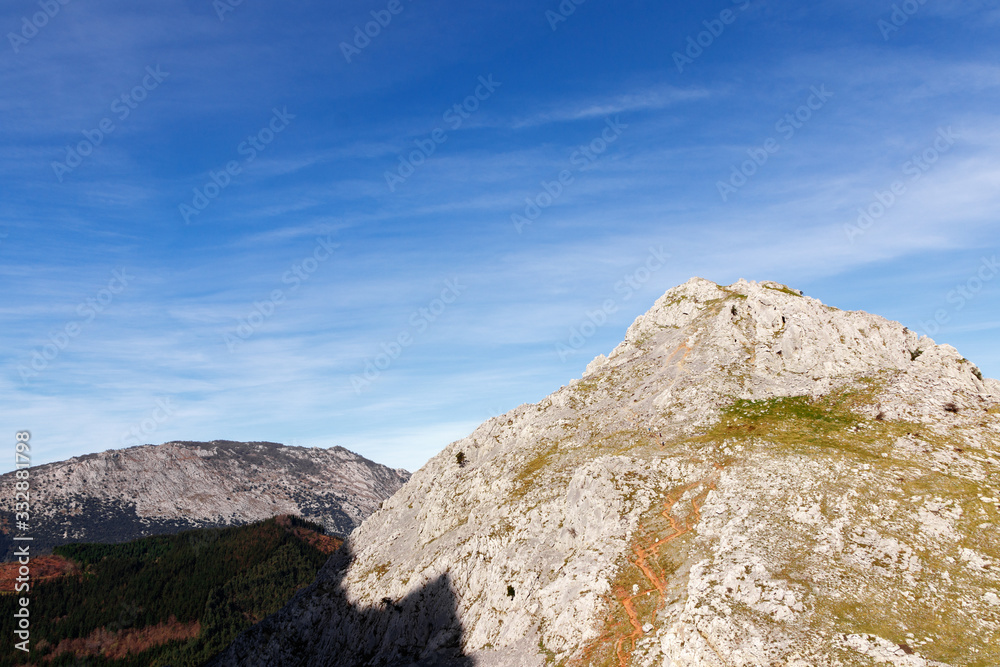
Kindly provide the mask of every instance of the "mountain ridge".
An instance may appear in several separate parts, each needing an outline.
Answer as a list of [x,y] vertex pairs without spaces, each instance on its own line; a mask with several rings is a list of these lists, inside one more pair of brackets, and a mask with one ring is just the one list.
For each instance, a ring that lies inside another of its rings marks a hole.
[[[328,449],[287,446],[276,443],[215,440],[210,442],[177,441],[88,454],[32,468],[32,531],[34,548],[41,552],[69,542],[121,542],[149,535],[173,533],[190,528],[241,525],[283,514],[298,515],[322,525],[331,533],[346,535],[410,477],[408,471],[388,468],[338,446]],[[0,525],[0,552],[8,559],[14,546],[8,522]],[[12,497],[0,500],[3,516],[13,516]],[[0,476],[0,483],[12,481],[14,472]]]

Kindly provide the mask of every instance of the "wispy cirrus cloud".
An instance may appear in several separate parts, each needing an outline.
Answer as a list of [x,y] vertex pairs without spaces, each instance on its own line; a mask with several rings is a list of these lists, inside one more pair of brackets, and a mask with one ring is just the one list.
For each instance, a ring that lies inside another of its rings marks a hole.
[[540,126],[552,123],[577,121],[631,112],[662,110],[678,104],[695,101],[705,100],[714,94],[706,88],[680,88],[660,86],[643,91],[599,99],[564,101],[557,107],[528,116],[513,119],[509,126],[515,129]]

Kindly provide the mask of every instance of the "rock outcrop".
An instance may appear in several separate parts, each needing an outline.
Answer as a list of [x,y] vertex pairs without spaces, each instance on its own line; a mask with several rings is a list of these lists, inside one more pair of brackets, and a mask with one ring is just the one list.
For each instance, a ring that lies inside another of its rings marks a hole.
[[523,405],[446,447],[351,535],[346,546],[284,609],[241,636],[213,665],[242,666],[462,664],[491,665],[669,665],[673,667],[861,665],[1000,665],[1000,387],[956,351],[875,315],[837,310],[779,284],[741,281],[726,287],[696,278],[668,292],[630,327],[617,349],[592,361],[584,376],[535,405]]
[[[190,528],[247,524],[282,514],[296,514],[324,526],[329,534],[347,535],[410,478],[407,471],[390,469],[340,447],[328,449],[283,446],[277,443],[216,441],[207,443],[181,442],[141,446],[87,455],[31,468],[32,511],[30,524],[33,550],[40,553],[60,544],[72,542],[120,542],[154,534],[171,533]],[[0,553],[9,559],[12,547],[10,520],[13,516],[13,493],[0,499],[0,515],[6,518],[0,529]],[[13,488],[13,472],[0,476],[2,488]]]

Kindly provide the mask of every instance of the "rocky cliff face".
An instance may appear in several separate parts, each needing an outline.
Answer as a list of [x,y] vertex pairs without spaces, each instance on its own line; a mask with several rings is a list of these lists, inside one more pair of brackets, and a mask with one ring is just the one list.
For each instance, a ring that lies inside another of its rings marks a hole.
[[[69,542],[121,542],[152,534],[172,533],[189,528],[246,524],[281,514],[296,514],[325,526],[328,532],[346,536],[409,478],[409,472],[387,468],[342,448],[322,449],[283,446],[275,443],[214,441],[209,443],[175,442],[93,454],[32,468],[32,500],[31,531],[34,549],[40,551]],[[13,493],[0,498],[0,514],[6,522],[0,529],[0,551],[8,558],[12,547],[9,522],[13,515]],[[13,472],[0,476],[0,487],[13,488]]]
[[523,405],[445,448],[352,534],[345,549],[284,609],[238,639],[214,664],[222,666],[467,664],[486,665],[664,665],[692,667],[752,665],[998,665],[1000,655],[1000,382],[986,378],[955,350],[872,314],[839,311],[777,283],[741,282],[725,287],[696,278],[668,292],[629,328],[622,345],[591,363],[584,375],[536,405]]

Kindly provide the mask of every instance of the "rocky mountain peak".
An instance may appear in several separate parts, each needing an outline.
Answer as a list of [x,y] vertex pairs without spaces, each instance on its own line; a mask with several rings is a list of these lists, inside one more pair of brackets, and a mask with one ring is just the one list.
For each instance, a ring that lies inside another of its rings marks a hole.
[[447,664],[514,665],[670,665],[688,667],[785,664],[797,667],[886,663],[908,667],[1000,664],[1000,544],[994,527],[1000,519],[1000,382],[985,377],[956,351],[873,314],[840,311],[778,283],[741,281],[726,287],[697,278],[669,291],[630,326],[621,345],[590,363],[585,374],[535,405],[522,405],[447,446],[351,535],[344,553],[327,564],[314,585],[219,656],[218,665],[378,665]]
[[896,395],[919,399],[919,404],[893,413],[894,417],[912,416],[915,410],[930,414],[950,401],[987,401],[1000,396],[1000,383],[983,378],[980,370],[949,345],[938,345],[930,338],[919,335],[900,324],[866,312],[838,310],[781,283],[740,280],[726,288],[698,277],[660,296],[652,308],[629,327],[624,340],[608,357],[600,356],[586,368],[585,380],[639,363],[651,366],[651,381],[642,386],[660,389],[653,404],[719,405],[735,399],[766,399],[778,396],[823,395],[847,379],[866,376],[907,378],[896,387]]

